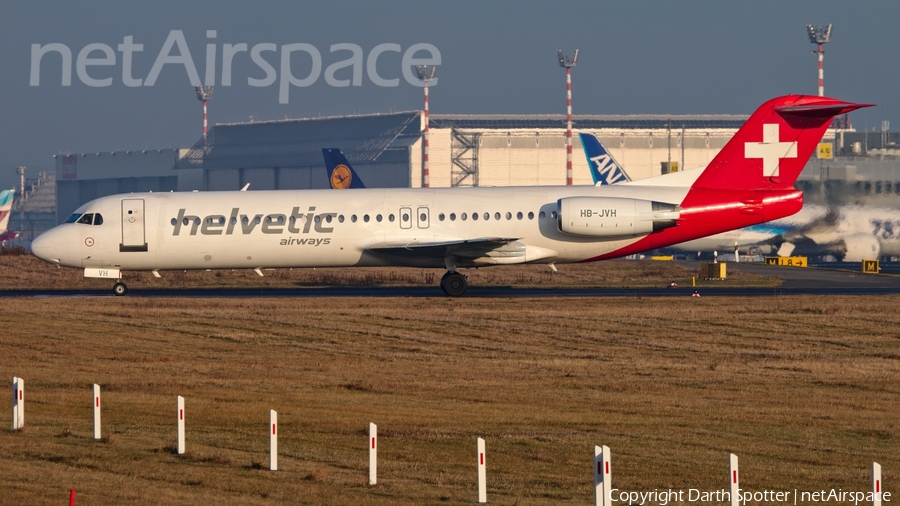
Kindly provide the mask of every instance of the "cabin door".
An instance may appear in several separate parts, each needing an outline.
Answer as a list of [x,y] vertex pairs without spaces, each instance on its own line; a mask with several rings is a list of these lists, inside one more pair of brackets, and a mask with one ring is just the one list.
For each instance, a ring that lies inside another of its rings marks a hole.
[[143,199],[122,199],[122,240],[120,244],[120,252],[144,252],[148,251],[148,245],[146,241],[145,218],[145,203]]

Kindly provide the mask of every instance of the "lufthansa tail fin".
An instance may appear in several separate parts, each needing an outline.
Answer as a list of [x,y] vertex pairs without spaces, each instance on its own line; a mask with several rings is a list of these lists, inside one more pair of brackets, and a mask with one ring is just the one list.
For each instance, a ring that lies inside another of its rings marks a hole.
[[594,183],[599,186],[631,181],[629,176],[602,144],[595,135],[587,133],[579,133],[580,138],[587,161]]
[[343,154],[340,149],[334,148],[326,148],[322,150],[325,162],[326,169],[331,188],[336,189],[359,188],[365,188],[365,186],[352,166]]
[[758,108],[717,155],[692,185],[693,189],[716,190],[791,190],[797,178],[824,135],[834,116],[847,113],[873,104],[856,104],[825,97],[801,95],[788,95],[767,101]]

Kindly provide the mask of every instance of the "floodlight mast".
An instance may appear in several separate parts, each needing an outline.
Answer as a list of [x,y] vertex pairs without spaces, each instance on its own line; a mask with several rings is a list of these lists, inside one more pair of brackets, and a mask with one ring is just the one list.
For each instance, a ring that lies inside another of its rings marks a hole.
[[198,100],[202,101],[203,107],[203,142],[205,147],[207,141],[207,102],[212,96],[214,88],[213,86],[205,86],[201,85],[195,87],[198,99]]
[[428,82],[433,79],[436,71],[436,66],[416,66],[417,77],[423,81],[424,97],[424,128],[423,151],[423,174],[422,185],[425,189],[430,187],[429,154],[429,89]]
[[558,49],[557,54],[560,66],[566,69],[567,97],[567,120],[566,143],[567,154],[566,171],[566,185],[573,185],[572,152],[572,104],[571,81],[571,68],[576,66],[579,50],[575,50],[574,56],[570,59],[563,54],[562,50]]
[[17,166],[15,170],[20,177],[20,191],[19,204],[24,203],[25,197],[25,182],[26,166]]
[[817,44],[817,50],[812,52],[813,55],[817,55],[818,63],[818,96],[824,96],[823,71],[823,57],[824,55],[823,44],[830,42],[833,24],[823,25],[817,25],[807,24],[806,26],[808,35],[811,43]]

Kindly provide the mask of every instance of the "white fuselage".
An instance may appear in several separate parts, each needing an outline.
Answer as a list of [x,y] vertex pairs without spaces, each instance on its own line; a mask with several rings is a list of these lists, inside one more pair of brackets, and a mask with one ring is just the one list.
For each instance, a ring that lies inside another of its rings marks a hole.
[[559,187],[329,190],[163,193],[116,195],[97,199],[76,210],[76,215],[101,214],[103,224],[65,223],[43,234],[31,245],[35,256],[66,266],[134,270],[256,268],[397,265],[444,268],[453,248],[445,255],[402,254],[405,246],[488,238],[509,238],[513,244],[486,253],[480,259],[462,253],[456,261],[459,267],[530,262],[577,262],[609,253],[641,239],[638,235],[597,238],[560,233],[557,222],[558,199],[576,196],[640,199],[679,205],[689,188],[624,185],[616,187]]

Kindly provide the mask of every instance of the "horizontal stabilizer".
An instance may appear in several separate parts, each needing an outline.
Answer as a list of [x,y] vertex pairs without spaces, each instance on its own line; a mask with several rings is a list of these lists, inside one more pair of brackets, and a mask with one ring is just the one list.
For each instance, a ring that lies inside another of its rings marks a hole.
[[875,106],[875,104],[857,104],[846,102],[824,102],[819,104],[812,104],[798,105],[775,107],[775,111],[781,114],[787,114],[813,118],[818,117],[827,118],[847,113],[860,108]]

